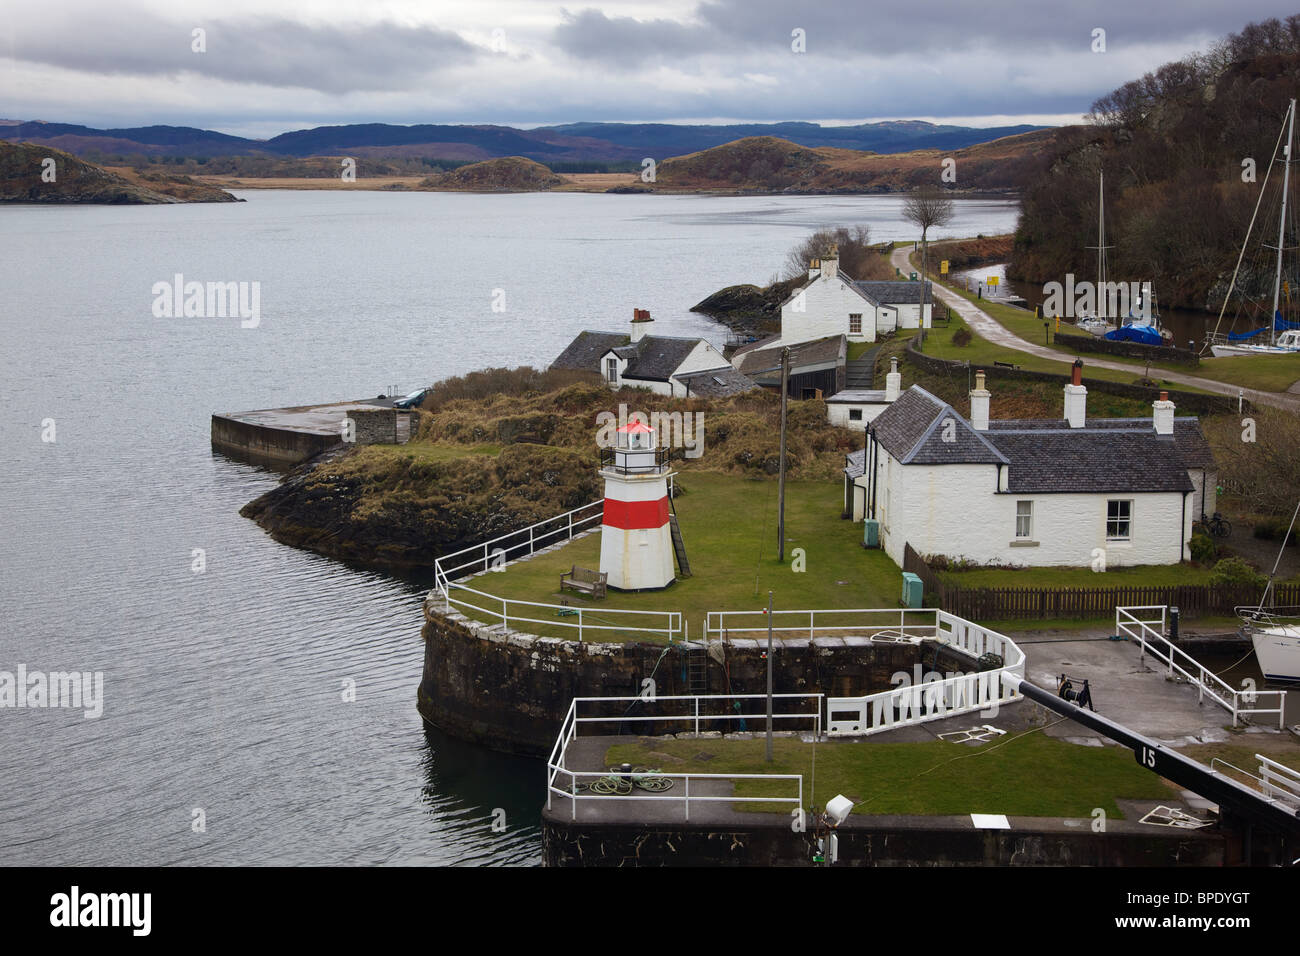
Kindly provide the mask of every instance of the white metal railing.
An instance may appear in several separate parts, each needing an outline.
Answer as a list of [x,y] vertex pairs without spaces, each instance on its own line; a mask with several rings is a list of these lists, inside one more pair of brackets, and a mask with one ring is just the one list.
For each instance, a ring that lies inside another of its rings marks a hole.
[[[875,608],[859,609],[773,610],[772,615],[772,630],[777,633],[804,632],[811,638],[818,632],[852,631],[857,635],[871,637],[890,636],[913,639],[935,636],[937,621],[935,609]],[[709,611],[706,616],[705,638],[728,639],[733,633],[766,633],[768,626],[767,610]],[[850,623],[832,623],[833,617]]]
[[[437,558],[435,562],[435,588],[444,593],[448,583],[457,578],[471,576],[488,571],[497,562],[501,565],[530,556],[540,549],[572,538],[579,531],[594,523],[599,523],[604,512],[602,499],[523,528]],[[541,530],[547,525],[557,525],[549,530]]]
[[1260,776],[1261,788],[1267,797],[1289,804],[1294,808],[1300,809],[1300,772],[1256,753],[1256,757],[1260,762]]
[[[441,590],[447,611],[454,606],[466,611],[484,614],[500,622],[506,630],[512,625],[530,624],[576,629],[578,641],[582,641],[587,631],[611,631],[639,633],[665,638],[671,643],[683,635],[683,621],[681,612],[621,609],[602,607],[592,608],[527,601],[505,598],[448,581]],[[528,616],[539,612],[531,609],[544,609],[555,612],[547,619]],[[473,595],[479,601],[457,599],[454,594]],[[558,619],[561,613],[575,620]],[[620,618],[627,623],[615,623]],[[512,606],[518,610],[511,614]]]
[[[592,771],[574,769],[566,766],[570,745],[578,736],[579,725],[605,723],[688,722],[693,726],[693,734],[699,735],[701,722],[720,721],[766,720],[766,710],[753,713],[738,712],[726,702],[724,714],[701,713],[701,702],[766,701],[766,694],[710,695],[582,697],[573,699],[547,762],[547,809],[551,808],[553,795],[571,800],[571,818],[576,820],[579,800],[679,801],[683,804],[685,819],[690,821],[690,804],[718,802],[790,803],[794,808],[803,807],[803,774],[700,773],[646,772],[626,774],[634,779],[641,776],[665,777],[682,783],[682,793],[670,794],[633,791],[629,794],[593,794],[578,791],[579,779],[598,779],[614,775],[608,769]],[[717,795],[691,793],[691,781],[733,780],[796,781],[797,796]],[[689,702],[688,713],[633,716],[604,714],[581,716],[582,705],[620,703],[638,703],[655,705],[670,702]],[[804,712],[773,713],[773,727],[780,720],[809,720],[815,737],[820,737],[823,694],[773,694],[773,700],[816,700],[814,710]],[[567,780],[568,788],[556,784],[561,775]]]
[[1025,654],[1009,637],[937,609],[928,609],[934,618],[929,634],[923,636],[932,638],[976,660],[988,653],[1001,656],[1002,665],[992,669],[943,677],[860,697],[827,698],[827,736],[851,736],[866,735],[970,712],[989,710],[1023,699],[1017,690],[1018,682],[1004,682],[1004,675],[1024,679]]
[[1283,806],[1293,811],[1300,810],[1300,772],[1256,753],[1255,758],[1260,761],[1258,774],[1251,773],[1219,757],[1211,758],[1210,767],[1212,772],[1221,773],[1220,766],[1229,768],[1242,776],[1249,778],[1266,799]]
[[[1247,715],[1277,715],[1279,729],[1283,727],[1286,691],[1234,688],[1171,642],[1165,635],[1167,607],[1163,606],[1136,606],[1132,607],[1116,607],[1116,631],[1139,644],[1141,655],[1149,654],[1166,666],[1168,677],[1180,676],[1198,688],[1198,704],[1208,697],[1231,713],[1234,728],[1241,717]],[[1277,702],[1275,707],[1251,706],[1262,704],[1265,700]]]

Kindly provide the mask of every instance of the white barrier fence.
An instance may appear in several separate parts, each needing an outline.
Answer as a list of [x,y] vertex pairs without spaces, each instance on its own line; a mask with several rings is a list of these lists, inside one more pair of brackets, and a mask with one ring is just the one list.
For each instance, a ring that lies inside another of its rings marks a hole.
[[[876,639],[887,637],[902,639],[918,639],[936,636],[935,609],[873,608],[857,609],[775,610],[772,614],[772,630],[776,633],[800,633],[812,638],[819,633],[852,631],[854,635]],[[768,616],[765,610],[707,612],[704,638],[728,639],[738,634],[767,633]]]
[[445,592],[448,583],[457,578],[477,575],[498,566],[533,555],[537,551],[572,539],[576,533],[600,523],[603,513],[602,499],[526,527],[438,558],[435,562],[435,588]]
[[[551,808],[553,795],[571,800],[571,818],[576,819],[580,800],[626,800],[652,802],[677,801],[683,804],[685,820],[689,821],[691,803],[787,803],[793,808],[803,807],[803,774],[696,773],[650,772],[612,774],[607,770],[588,771],[568,767],[570,746],[579,735],[580,725],[616,724],[616,732],[626,723],[689,723],[698,737],[701,722],[723,722],[728,725],[749,721],[766,721],[766,711],[746,712],[746,707],[734,708],[732,702],[767,700],[765,694],[747,695],[693,695],[671,696],[582,697],[573,699],[547,763],[547,809]],[[579,790],[580,780],[594,781],[613,776],[668,778],[682,785],[681,793],[637,792],[635,786],[630,794],[598,794]],[[711,794],[698,792],[700,783],[737,780],[792,781],[797,792],[794,796]],[[688,713],[633,716],[604,714],[582,716],[583,706],[627,703],[626,711],[638,702],[646,707],[673,702],[689,702],[685,707]],[[773,694],[773,701],[796,699],[816,701],[811,711],[773,714],[773,728],[781,721],[807,721],[813,734],[820,737],[822,694]],[[716,702],[724,712],[719,714],[708,713],[709,702]],[[696,793],[691,792],[691,781],[697,784]]]
[[[827,698],[827,736],[860,736],[976,711],[985,711],[989,717],[995,716],[998,707],[1024,698],[1004,682],[1003,675],[1010,674],[1023,680],[1025,655],[1015,643],[1005,636],[940,610],[925,609],[933,618],[924,637],[932,638],[961,652],[976,661],[987,653],[1001,657],[1001,665],[990,669],[927,679],[921,683],[858,697]],[[921,625],[911,624],[913,632]]]
[[[453,582],[446,582],[441,590],[447,610],[454,606],[471,616],[479,614],[500,622],[504,629],[529,624],[576,630],[578,641],[583,641],[585,634],[592,631],[643,634],[673,642],[683,637],[683,620],[680,612],[630,610],[601,607],[588,608],[503,598]],[[533,616],[543,612],[551,612],[548,618]],[[472,598],[457,599],[456,594],[472,595]]]
[[[1162,606],[1116,607],[1116,631],[1138,644],[1143,657],[1148,653],[1166,666],[1168,677],[1180,676],[1198,688],[1198,704],[1208,697],[1231,713],[1234,728],[1242,716],[1253,715],[1262,716],[1277,715],[1279,729],[1284,728],[1285,691],[1234,688],[1171,642],[1165,635],[1167,607]],[[1261,704],[1275,702],[1276,706],[1266,707]]]

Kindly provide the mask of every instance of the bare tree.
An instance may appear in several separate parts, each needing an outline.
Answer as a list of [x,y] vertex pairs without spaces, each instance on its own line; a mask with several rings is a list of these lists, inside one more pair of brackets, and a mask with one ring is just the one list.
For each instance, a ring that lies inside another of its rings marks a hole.
[[784,278],[793,279],[806,273],[812,260],[826,258],[837,252],[841,268],[846,274],[861,280],[886,278],[892,274],[887,259],[870,242],[870,232],[866,225],[851,227],[824,227],[809,235],[788,252],[784,266]]
[[928,253],[928,229],[948,225],[954,219],[954,209],[952,200],[942,189],[932,186],[925,186],[917,189],[910,193],[902,209],[904,218],[922,230],[922,266],[921,277],[922,287],[920,321],[924,324],[925,307],[928,303],[927,285]]

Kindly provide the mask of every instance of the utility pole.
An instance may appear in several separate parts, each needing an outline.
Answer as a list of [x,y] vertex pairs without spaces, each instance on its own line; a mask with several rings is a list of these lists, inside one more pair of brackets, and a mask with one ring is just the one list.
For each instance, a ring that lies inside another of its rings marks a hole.
[[767,701],[766,706],[767,720],[765,756],[768,763],[773,762],[773,625],[772,616],[773,612],[772,591],[769,589],[769,600],[767,612],[768,624],[767,667]]
[[784,517],[786,453],[787,394],[789,369],[789,347],[782,349],[781,362],[781,398],[778,509],[778,562],[784,563]]

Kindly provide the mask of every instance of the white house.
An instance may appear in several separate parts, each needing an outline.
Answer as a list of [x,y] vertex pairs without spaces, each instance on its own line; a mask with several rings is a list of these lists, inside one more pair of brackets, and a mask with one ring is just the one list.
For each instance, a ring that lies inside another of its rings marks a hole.
[[781,333],[774,345],[786,345],[837,335],[846,335],[849,342],[874,342],[878,335],[901,329],[931,328],[932,292],[928,294],[923,316],[921,311],[922,283],[907,281],[858,281],[840,271],[837,255],[812,261],[806,280],[781,306]]
[[882,390],[860,389],[845,389],[825,399],[829,424],[848,428],[861,429],[874,420],[891,404],[901,396],[901,375],[898,371],[898,361],[896,356],[891,358],[891,370],[886,377],[886,388]]
[[1165,392],[1154,404],[1151,419],[1086,419],[1086,391],[1076,365],[1074,382],[1065,387],[1065,416],[1058,420],[988,420],[989,398],[982,371],[977,374],[969,419],[915,385],[879,414],[866,430],[864,448],[848,456],[845,471],[845,513],[879,523],[880,543],[893,560],[901,565],[906,544],[922,555],[965,559],[980,564],[1023,566],[1094,566],[1101,557],[1107,566],[1173,564],[1187,558],[1193,520],[1199,517],[1198,491],[1213,483],[1213,459],[1195,418],[1177,418]]
[[[654,322],[647,310],[635,309],[630,334],[589,330],[581,332],[551,365],[551,369],[570,369],[598,372],[611,388],[642,387],[659,394],[682,397],[704,392],[706,386],[725,387],[732,393],[756,387],[733,369],[731,363],[705,339],[646,334]],[[717,375],[701,380],[699,373],[716,371]]]

